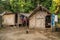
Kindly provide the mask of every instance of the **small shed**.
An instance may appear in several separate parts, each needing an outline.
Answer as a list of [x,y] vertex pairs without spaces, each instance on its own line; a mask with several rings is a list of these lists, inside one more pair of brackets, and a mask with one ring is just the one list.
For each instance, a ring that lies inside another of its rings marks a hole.
[[40,5],[41,6],[39,6],[35,9],[34,9],[29,17],[29,28],[41,28],[42,29],[47,28],[51,28],[51,15],[50,11],[46,8]]
[[20,14],[16,13],[13,13],[11,12],[6,11],[1,14],[3,22],[2,20],[2,24],[4,25],[17,25],[22,24],[20,17]]

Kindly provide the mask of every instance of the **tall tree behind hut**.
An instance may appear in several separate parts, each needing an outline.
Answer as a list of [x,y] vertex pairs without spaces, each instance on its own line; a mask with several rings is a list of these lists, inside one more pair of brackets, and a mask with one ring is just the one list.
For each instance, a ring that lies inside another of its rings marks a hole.
[[1,10],[0,11],[4,9],[4,11],[7,10],[14,12],[26,12],[26,13],[31,11],[35,8],[36,8],[38,2],[40,4],[38,5],[43,5],[43,6],[48,8],[48,10],[51,5],[51,1],[53,0],[0,0],[0,6],[3,6]]

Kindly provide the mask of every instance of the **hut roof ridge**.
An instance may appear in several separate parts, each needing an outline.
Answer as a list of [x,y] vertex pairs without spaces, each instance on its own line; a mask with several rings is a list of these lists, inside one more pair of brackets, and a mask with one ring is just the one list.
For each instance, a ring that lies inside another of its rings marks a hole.
[[32,14],[28,17],[30,17],[36,13],[37,11],[41,10],[48,11],[46,12],[50,14],[50,11],[46,8],[41,5],[39,6],[38,6],[29,14]]

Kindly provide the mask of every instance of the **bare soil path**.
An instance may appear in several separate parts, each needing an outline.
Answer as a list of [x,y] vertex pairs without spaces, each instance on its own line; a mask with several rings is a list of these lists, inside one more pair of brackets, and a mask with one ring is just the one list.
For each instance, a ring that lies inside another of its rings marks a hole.
[[39,31],[35,30],[29,30],[28,28],[28,35],[26,32],[27,29],[25,28],[10,28],[6,29],[0,30],[0,40],[60,40],[60,33],[58,32],[47,32],[40,30]]

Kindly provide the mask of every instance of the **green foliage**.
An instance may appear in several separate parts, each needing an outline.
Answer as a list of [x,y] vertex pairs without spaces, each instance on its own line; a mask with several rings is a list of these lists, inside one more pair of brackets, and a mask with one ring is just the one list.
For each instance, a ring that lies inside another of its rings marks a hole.
[[52,1],[52,4],[50,8],[51,13],[55,13],[56,8],[57,4],[56,3]]
[[40,4],[47,8],[48,9],[50,9],[52,2],[52,0],[40,0]]
[[[0,9],[0,11],[2,10],[2,11],[8,10],[13,12],[29,12],[32,11],[33,9],[36,8],[37,5],[40,4],[40,5],[43,5],[44,7],[48,8],[49,10],[50,6],[51,6],[51,2],[52,2],[52,0],[4,0],[2,1],[0,0],[0,7],[1,9]],[[2,7],[2,8],[1,8]]]
[[14,13],[15,12],[28,12],[32,10],[34,7],[35,9],[35,6],[31,0],[14,0],[16,1],[12,0],[13,1],[10,0],[10,5]]

